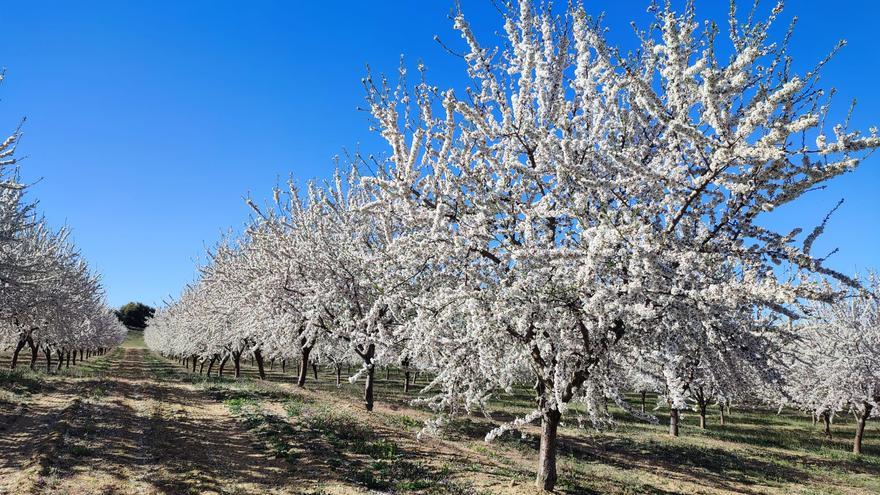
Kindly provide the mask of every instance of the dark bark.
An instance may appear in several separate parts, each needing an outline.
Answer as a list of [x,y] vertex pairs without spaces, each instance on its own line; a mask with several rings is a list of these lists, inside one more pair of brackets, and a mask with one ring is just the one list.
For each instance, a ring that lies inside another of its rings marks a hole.
[[316,382],[317,380],[318,382],[318,368],[317,364],[312,363],[313,376]]
[[66,353],[66,368],[69,368],[71,363],[71,352],[69,349]]
[[56,367],[56,372],[60,372],[63,366],[64,362],[64,351],[59,349],[57,352],[58,362],[57,366]]
[[872,410],[872,405],[865,403],[863,409],[857,417],[857,425],[853,448],[853,453],[859,456],[862,452],[862,444],[866,422]]
[[557,480],[556,456],[558,439],[557,436],[558,428],[561,418],[561,414],[558,410],[552,409],[545,413],[542,419],[542,427],[538,460],[538,467],[536,479],[536,488],[546,491],[553,491]]
[[364,392],[364,404],[367,411],[372,411],[374,406],[374,381],[375,369],[372,365],[368,368]]
[[720,425],[724,426],[725,424],[725,411],[724,404],[720,402],[719,406],[720,418]]
[[241,352],[233,352],[233,354],[234,374],[235,378],[240,378],[241,368],[240,369],[240,364]]
[[309,357],[312,347],[310,346],[303,346],[301,349],[301,357],[299,365],[297,384],[298,387],[304,387],[306,379],[309,362]]
[[336,385],[338,388],[341,384],[341,368],[338,364],[335,367]]
[[31,354],[30,369],[35,370],[36,363],[38,355],[38,348],[31,337],[28,337],[27,342],[31,350]]
[[367,367],[367,374],[363,400],[367,411],[372,411],[374,404],[374,389],[375,367],[373,363],[373,359],[375,355],[375,345],[370,343],[365,352],[358,352]]
[[47,373],[51,372],[52,361],[52,357],[51,350],[48,345],[46,346],[43,351],[44,351],[44,355],[46,359],[46,369]]
[[679,436],[679,426],[680,414],[678,408],[671,408],[670,413],[669,434],[675,437]]
[[832,440],[832,434],[830,426],[830,411],[824,411],[821,415],[823,422],[823,431],[827,439]]
[[20,339],[15,348],[13,353],[11,362],[10,369],[15,369],[17,365],[17,362],[20,351],[23,349],[26,343],[26,338]]
[[219,367],[218,374],[221,378],[223,376],[224,368],[229,359],[229,355],[227,354],[222,357]]
[[266,376],[265,374],[264,363],[263,357],[259,349],[255,349],[253,352],[254,359],[256,362],[258,369],[259,379],[264,380]]
[[286,361],[287,360],[283,359],[281,361],[281,368],[282,374],[286,373]]
[[409,393],[410,389],[410,380],[411,374],[409,370],[408,369],[404,371],[404,393]]
[[641,395],[641,412],[645,414],[646,408],[646,392],[642,390]]
[[207,376],[210,377],[214,366],[218,358],[216,354],[211,357],[209,363],[207,372]]

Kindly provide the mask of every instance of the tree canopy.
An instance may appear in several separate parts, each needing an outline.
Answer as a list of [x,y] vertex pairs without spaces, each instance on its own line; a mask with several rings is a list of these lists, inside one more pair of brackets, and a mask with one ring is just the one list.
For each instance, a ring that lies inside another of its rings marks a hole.
[[154,308],[139,302],[129,302],[115,311],[117,317],[126,327],[136,329],[142,329],[146,327],[146,323],[148,319],[153,317],[155,312]]

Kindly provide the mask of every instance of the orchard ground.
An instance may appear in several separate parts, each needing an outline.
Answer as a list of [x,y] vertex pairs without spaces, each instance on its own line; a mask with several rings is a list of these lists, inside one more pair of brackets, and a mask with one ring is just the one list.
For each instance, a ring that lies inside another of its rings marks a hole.
[[[221,378],[205,378],[146,350],[140,332],[131,332],[124,346],[53,375],[27,370],[8,372],[9,354],[0,358],[0,494],[203,494],[346,494],[377,493],[468,494],[534,494],[532,478],[538,443],[536,427],[523,434],[508,434],[488,445],[482,439],[492,424],[481,415],[454,419],[440,438],[415,439],[429,412],[412,407],[396,369],[377,373],[377,406],[370,414],[359,403],[360,386],[345,382],[338,388],[333,370],[319,370],[319,381],[310,374],[305,390],[295,388],[294,365],[283,374],[276,362],[265,381],[256,380],[256,369],[245,363],[243,379]],[[827,440],[806,415],[788,410],[781,412],[734,409],[721,427],[715,410],[706,430],[699,429],[697,415],[686,415],[680,438],[668,437],[664,411],[657,411],[661,425],[639,423],[616,411],[617,428],[604,432],[576,428],[572,415],[561,433],[558,493],[650,493],[851,494],[880,493],[880,428],[875,420],[869,423],[862,457],[849,454],[855,424],[850,417],[837,417],[833,440]],[[530,410],[529,389],[491,403],[495,420],[507,420]],[[41,355],[37,370],[46,369]]]

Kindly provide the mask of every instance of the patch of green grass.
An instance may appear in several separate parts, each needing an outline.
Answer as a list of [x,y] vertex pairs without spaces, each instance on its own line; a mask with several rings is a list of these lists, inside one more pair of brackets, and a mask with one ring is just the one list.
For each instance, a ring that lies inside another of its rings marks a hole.
[[250,414],[259,407],[258,403],[255,399],[248,397],[234,397],[236,398],[231,398],[224,401],[225,405],[229,408],[230,412],[235,415]]
[[284,406],[285,411],[288,417],[297,417],[301,415],[306,405],[306,403],[302,398],[297,396],[294,396],[285,401]]
[[71,447],[70,450],[71,454],[76,457],[85,457],[92,454],[92,450],[85,446],[77,444]]
[[28,369],[18,369],[16,370],[0,370],[0,389],[6,390],[16,394],[28,394],[37,392],[43,389],[45,384],[37,373]]
[[144,335],[143,330],[129,329],[125,339],[121,345],[121,347],[126,348],[146,348],[146,345],[144,341]]

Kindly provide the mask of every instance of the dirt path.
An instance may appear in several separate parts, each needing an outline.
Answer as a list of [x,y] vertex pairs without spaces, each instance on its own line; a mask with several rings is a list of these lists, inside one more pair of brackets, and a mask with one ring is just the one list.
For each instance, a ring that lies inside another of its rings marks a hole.
[[0,401],[0,494],[34,493],[71,494],[296,493],[296,489],[286,483],[288,467],[284,461],[269,459],[244,426],[231,417],[227,409],[190,384],[168,377],[168,365],[142,348],[121,348],[102,358],[100,369],[107,371],[90,378],[57,378],[38,384],[23,392],[21,402]]

